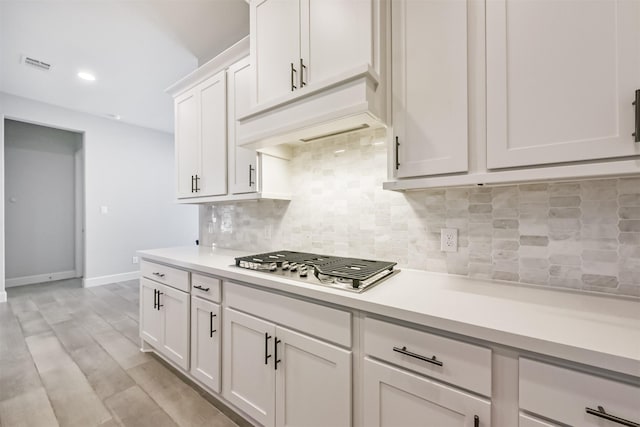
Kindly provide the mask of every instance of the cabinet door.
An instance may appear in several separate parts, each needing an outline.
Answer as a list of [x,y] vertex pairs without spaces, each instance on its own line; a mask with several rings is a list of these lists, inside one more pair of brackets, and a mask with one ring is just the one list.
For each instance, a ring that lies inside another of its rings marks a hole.
[[369,64],[374,67],[373,26],[373,0],[301,0],[301,55],[307,68],[303,70],[302,77],[306,83],[318,82],[333,77],[360,65]]
[[237,145],[237,129],[238,123],[236,119],[244,112],[249,111],[250,101],[251,70],[249,57],[230,66],[227,71],[228,79],[228,99],[227,103],[228,113],[228,144],[229,166],[229,191],[233,194],[250,193],[256,191],[257,174],[257,155],[255,150],[245,148]]
[[140,278],[140,332],[141,338],[157,348],[160,344],[162,325],[162,318],[161,313],[156,307],[156,296],[157,284],[145,278]]
[[276,426],[330,426],[335,427],[351,425],[351,352],[278,326],[276,332],[278,365],[276,375]]
[[196,297],[191,297],[191,374],[212,390],[218,393],[220,392],[220,318],[220,305]]
[[371,427],[418,427],[474,427],[474,417],[479,417],[479,426],[486,427],[491,425],[490,415],[491,410],[489,401],[418,375],[366,358],[364,364],[364,425]]
[[245,412],[261,424],[267,427],[273,427],[275,420],[275,377],[273,349],[275,330],[274,325],[254,317],[225,307],[224,312],[224,329],[223,396],[230,402]]
[[468,104],[467,81],[467,2],[463,0],[444,1],[432,0],[419,1],[409,0],[393,0],[392,5],[392,55],[393,129],[398,143],[396,176],[401,178],[468,171]]
[[189,309],[190,303],[188,294],[165,285],[158,284],[158,288],[160,292],[159,300],[160,304],[160,310],[164,319],[162,323],[163,326],[161,342],[162,346],[160,350],[164,355],[186,371],[189,367]]
[[180,198],[192,197],[196,196],[192,180],[198,172],[199,168],[200,154],[199,103],[199,95],[198,91],[194,89],[180,96],[175,99],[175,143],[177,190],[177,197]]
[[633,143],[634,114],[633,99],[635,90],[640,88],[640,2],[625,0],[529,0],[493,0],[486,3],[487,101],[487,162],[489,168],[497,168],[627,156],[640,153],[640,144]]
[[198,196],[208,196],[225,195],[227,191],[227,158],[226,129],[227,125],[226,112],[226,72],[222,71],[206,80],[199,86],[200,98],[201,156],[201,168],[198,183]]
[[[292,91],[292,81],[297,82],[299,78],[298,72],[300,56],[300,0],[252,0],[250,6],[250,23],[251,51],[252,63],[255,68],[255,97],[254,104],[261,104],[288,93]],[[296,71],[292,76],[291,68],[292,64]]]

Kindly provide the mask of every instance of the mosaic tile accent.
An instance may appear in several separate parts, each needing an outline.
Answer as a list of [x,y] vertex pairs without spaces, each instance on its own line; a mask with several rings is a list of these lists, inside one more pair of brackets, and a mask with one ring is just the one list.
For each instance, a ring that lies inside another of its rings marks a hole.
[[[393,260],[403,267],[520,283],[640,297],[640,177],[486,187],[433,189],[401,193],[382,190],[382,182],[386,179],[387,153],[383,133],[362,132],[296,147],[292,164],[293,201],[242,202],[200,207],[200,237],[202,244],[259,252],[283,248],[349,256]],[[458,228],[458,253],[440,252],[440,228]]]

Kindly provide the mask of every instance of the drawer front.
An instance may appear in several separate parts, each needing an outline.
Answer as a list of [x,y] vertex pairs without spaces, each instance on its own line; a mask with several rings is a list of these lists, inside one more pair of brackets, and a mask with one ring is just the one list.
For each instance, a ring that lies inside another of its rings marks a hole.
[[189,292],[190,288],[189,283],[189,272],[175,268],[153,262],[142,260],[140,267],[142,276],[180,290],[184,292]]
[[612,421],[605,421],[600,417],[588,413],[587,408],[597,411],[600,405],[608,414],[640,424],[640,383],[635,386],[553,365],[524,358],[520,358],[519,367],[519,404],[521,409],[561,423],[576,426],[608,426],[625,425]]
[[474,392],[487,396],[491,396],[491,349],[471,344],[371,318],[365,318],[364,346],[366,354],[425,375],[435,378]]
[[191,273],[191,294],[215,302],[221,302],[221,280],[213,277],[201,275],[202,274]]
[[350,348],[352,344],[351,335],[351,313],[301,300],[259,290],[246,286],[224,281],[224,296],[226,306],[245,312],[253,316],[262,318],[274,323],[291,328],[316,337]]

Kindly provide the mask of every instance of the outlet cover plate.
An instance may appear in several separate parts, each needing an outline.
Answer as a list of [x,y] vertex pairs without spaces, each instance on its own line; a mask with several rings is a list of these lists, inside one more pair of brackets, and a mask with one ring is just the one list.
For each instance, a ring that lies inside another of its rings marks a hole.
[[458,230],[453,228],[442,228],[441,231],[441,252],[457,252],[458,244]]

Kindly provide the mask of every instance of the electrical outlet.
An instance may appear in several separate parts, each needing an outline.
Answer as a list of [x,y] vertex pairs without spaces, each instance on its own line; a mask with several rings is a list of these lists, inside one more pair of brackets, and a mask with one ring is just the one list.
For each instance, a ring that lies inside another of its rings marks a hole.
[[133,256],[132,259],[132,264],[138,264],[139,262],[139,258],[137,256]]
[[442,228],[441,231],[441,251],[446,252],[457,252],[458,242],[458,229]]

